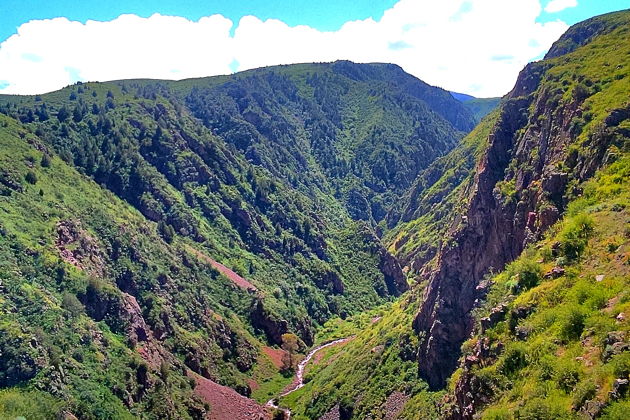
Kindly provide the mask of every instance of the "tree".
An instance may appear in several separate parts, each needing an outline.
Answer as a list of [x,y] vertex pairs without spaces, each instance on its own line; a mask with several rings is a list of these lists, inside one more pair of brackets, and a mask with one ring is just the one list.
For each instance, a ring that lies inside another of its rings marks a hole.
[[42,105],[37,112],[37,115],[39,119],[39,121],[46,121],[50,118],[49,117],[47,110],[46,104],[42,104]]
[[283,368],[282,370],[286,371],[290,370],[294,368],[294,355],[299,349],[299,338],[294,334],[290,333],[286,333],[281,335],[282,341],[281,347],[286,353],[282,360],[283,364]]
[[29,170],[26,175],[25,178],[25,180],[31,184],[36,184],[38,180],[36,175],[33,171]]
[[169,224],[165,223],[164,221],[160,221],[158,224],[158,232],[167,243],[172,243],[175,235],[175,231],[173,227]]
[[73,112],[73,120],[78,123],[79,122],[82,120],[83,116],[82,110],[80,108],[78,104],[74,109]]
[[63,123],[64,122],[68,119],[69,115],[69,113],[66,107],[64,106],[62,106],[59,110],[57,116],[58,120]]
[[46,153],[45,152],[42,156],[41,162],[41,166],[45,168],[47,168],[51,166],[51,161],[50,156]]
[[73,318],[77,317],[84,312],[85,308],[74,294],[66,292],[63,296],[62,301],[62,307],[68,311]]

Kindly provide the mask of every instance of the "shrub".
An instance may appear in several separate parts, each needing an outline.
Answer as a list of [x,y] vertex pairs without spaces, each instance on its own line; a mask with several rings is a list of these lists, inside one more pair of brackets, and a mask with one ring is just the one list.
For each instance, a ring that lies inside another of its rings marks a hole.
[[559,318],[559,324],[560,330],[559,334],[561,339],[566,342],[579,339],[584,329],[585,321],[585,315],[581,307],[576,304],[572,304],[566,307]]
[[25,180],[31,184],[36,184],[38,180],[36,175],[33,171],[29,170],[26,175],[25,178]]
[[41,162],[41,166],[45,168],[47,168],[51,166],[51,161],[50,156],[46,153],[45,152],[42,156]]
[[539,359],[539,374],[538,376],[539,380],[544,381],[552,379],[555,373],[556,358],[548,354]]
[[507,269],[507,277],[513,280],[511,285],[513,289],[520,290],[526,290],[538,285],[542,277],[542,269],[539,264],[529,259],[526,258],[520,259],[512,263]]
[[527,366],[526,348],[524,344],[520,343],[513,343],[506,351],[500,363],[500,368],[501,372],[507,376],[511,375],[523,368]]
[[605,409],[604,413],[601,418],[603,420],[613,420],[626,419],[628,414],[630,411],[630,401],[621,401],[615,402]]
[[58,418],[59,413],[63,407],[63,402],[57,400],[48,394],[41,391],[27,391],[19,389],[8,389],[0,391],[0,419],[12,419],[25,418],[31,420],[42,420]]
[[559,404],[554,404],[553,402],[541,399],[533,399],[527,403],[524,407],[518,408],[515,412],[515,418],[521,420],[546,420],[565,419],[569,416],[565,409],[564,411]]
[[588,380],[589,381],[582,382],[575,390],[573,394],[572,405],[572,410],[578,411],[583,406],[586,401],[591,399],[595,396],[596,392],[596,386],[592,381]]
[[482,414],[482,420],[509,420],[513,418],[511,410],[501,407],[494,408],[490,408]]
[[562,361],[557,364],[556,370],[554,375],[554,379],[559,389],[563,390],[564,392],[568,393],[572,392],[575,387],[579,381],[580,377],[580,373],[578,364],[572,361]]
[[567,259],[573,261],[579,258],[585,248],[589,238],[593,231],[594,222],[591,217],[585,214],[579,214],[567,222],[560,234],[560,241],[562,245],[563,252]]
[[70,313],[72,317],[77,317],[84,312],[85,308],[84,307],[79,300],[74,294],[65,292],[63,296],[62,301],[62,307]]
[[165,223],[164,221],[160,221],[159,223],[158,221],[158,232],[167,243],[172,243],[175,236],[175,231],[173,227],[169,224]]

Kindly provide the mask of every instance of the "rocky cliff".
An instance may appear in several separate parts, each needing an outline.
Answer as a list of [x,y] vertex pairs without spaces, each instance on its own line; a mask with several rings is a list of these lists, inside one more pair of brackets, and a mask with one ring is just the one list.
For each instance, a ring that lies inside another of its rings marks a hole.
[[[457,365],[461,344],[471,334],[473,324],[470,312],[485,293],[484,276],[501,269],[520,254],[527,245],[538,239],[563,213],[569,200],[580,193],[578,185],[610,160],[612,151],[619,146],[625,131],[618,126],[627,119],[628,106],[621,97],[612,103],[616,106],[601,110],[596,105],[605,94],[613,98],[618,87],[603,79],[599,73],[581,68],[578,63],[600,46],[588,41],[592,35],[577,36],[581,27],[592,28],[588,21],[567,33],[556,45],[563,45],[569,42],[567,38],[582,40],[586,45],[565,56],[530,64],[521,72],[514,88],[503,101],[499,117],[489,135],[487,148],[474,170],[474,181],[466,197],[467,206],[461,218],[454,222],[446,242],[437,256],[437,269],[431,273],[422,304],[412,326],[422,339],[418,354],[420,374],[435,389],[441,388]],[[616,62],[607,62],[606,66],[620,71],[617,81],[628,76],[621,69],[628,65],[625,57],[618,57]]]

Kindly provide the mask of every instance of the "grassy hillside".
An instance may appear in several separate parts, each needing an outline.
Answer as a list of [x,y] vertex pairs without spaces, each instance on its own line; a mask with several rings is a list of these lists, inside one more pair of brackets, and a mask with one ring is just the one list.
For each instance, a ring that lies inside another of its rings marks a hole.
[[[165,416],[181,413],[183,417],[205,410],[202,402],[193,398],[190,384],[183,374],[183,364],[165,349],[179,352],[183,361],[187,341],[192,344],[196,336],[207,335],[207,355],[217,369],[227,369],[240,376],[235,366],[236,353],[225,359],[215,340],[220,337],[212,331],[221,324],[233,333],[233,338],[248,344],[240,355],[254,362],[257,352],[255,342],[236,319],[233,311],[218,303],[220,294],[234,303],[234,310],[247,308],[249,298],[240,293],[215,271],[186,259],[177,247],[166,244],[157,234],[155,224],[146,222],[139,213],[70,168],[60,159],[48,153],[45,145],[31,133],[5,116],[0,116],[1,207],[0,228],[1,277],[0,282],[0,349],[0,386],[4,389],[0,395],[0,417],[53,418],[62,408],[81,413],[86,418],[127,418],[146,411]],[[162,326],[161,335],[168,336],[170,343],[157,348],[141,320],[143,316]],[[144,314],[135,313],[129,297],[116,286],[123,282],[133,284],[140,301],[146,303]],[[203,316],[205,306],[232,320],[220,322]],[[200,295],[197,290],[200,285],[222,293]],[[181,340],[178,351],[175,346],[175,339]],[[150,357],[140,357],[144,350]]]
[[292,66],[257,70],[238,75],[176,82],[130,81],[79,84],[45,95],[0,97],[0,168],[0,251],[2,255],[0,368],[1,416],[33,412],[40,403],[46,419],[66,409],[85,418],[166,417],[199,417],[212,408],[193,394],[194,382],[186,376],[189,370],[264,402],[289,382],[291,366],[274,359],[292,341],[300,352],[313,342],[316,329],[333,316],[345,317],[393,299],[408,287],[398,263],[381,244],[372,227],[423,167],[449,150],[472,124],[472,116],[444,91],[428,86],[394,66],[342,63]]
[[464,366],[451,379],[451,392],[463,401],[462,394],[472,387],[475,398],[463,405],[474,406],[484,419],[559,418],[582,418],[589,415],[607,419],[623,419],[630,407],[627,391],[614,383],[627,381],[630,370],[628,347],[630,326],[628,322],[630,274],[630,159],[626,154],[584,185],[584,195],[571,203],[564,220],[550,229],[546,238],[527,250],[501,274],[493,278],[493,286],[483,307],[476,311],[479,324],[478,333],[463,345]]
[[[472,311],[473,338],[463,343],[459,369],[451,376],[445,389],[430,392],[424,380],[424,364],[418,370],[419,348],[427,333],[413,330],[410,323],[418,319],[415,313],[431,293],[431,286],[422,281],[378,320],[360,331],[343,349],[329,349],[324,363],[304,388],[283,401],[295,410],[295,418],[317,418],[324,413],[339,412],[342,418],[474,418],[505,419],[625,418],[628,408],[628,320],[629,260],[628,165],[630,130],[628,105],[630,12],[605,16],[614,25],[563,56],[548,59],[525,70],[511,95],[450,153],[422,172],[407,197],[411,204],[399,214],[392,213],[393,224],[401,223],[386,235],[391,251],[399,254],[409,266],[431,280],[431,270],[456,270],[469,263],[465,253],[452,253],[474,232],[468,250],[482,250],[482,255],[473,261],[486,273],[478,284],[469,278],[450,278],[432,287],[453,287],[432,309],[442,317],[430,333],[468,322],[460,317],[446,316],[473,292]],[[513,249],[524,249],[523,254],[505,268],[484,266],[484,253],[501,252],[510,261],[510,242],[492,242],[494,236],[509,238],[521,231],[504,225],[504,218],[513,226],[523,225],[525,236]],[[561,172],[567,184],[552,187],[548,179]],[[491,185],[488,174],[496,177]]]

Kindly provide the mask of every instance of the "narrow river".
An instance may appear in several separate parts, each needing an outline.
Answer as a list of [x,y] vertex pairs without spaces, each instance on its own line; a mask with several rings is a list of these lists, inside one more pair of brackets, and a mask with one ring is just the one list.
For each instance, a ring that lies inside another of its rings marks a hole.
[[288,395],[304,386],[304,375],[305,367],[316,353],[325,348],[346,342],[354,338],[353,336],[331,341],[313,348],[307,355],[298,365],[294,380],[277,398],[273,398],[268,401],[265,406],[283,411],[287,420],[291,418],[291,411],[287,408],[279,407],[276,403],[277,399]]

